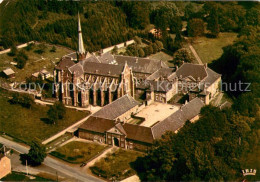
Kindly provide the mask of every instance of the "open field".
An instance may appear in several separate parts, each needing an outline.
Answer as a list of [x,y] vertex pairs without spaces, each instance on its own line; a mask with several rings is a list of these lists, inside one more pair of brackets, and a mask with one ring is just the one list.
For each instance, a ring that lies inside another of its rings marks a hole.
[[40,177],[29,175],[32,177],[30,178],[24,173],[11,171],[13,172],[0,180],[5,181],[49,181],[51,180]]
[[37,139],[44,140],[50,137],[60,131],[70,126],[87,115],[85,112],[75,110],[66,108],[66,114],[64,119],[59,120],[55,125],[47,124],[46,120],[47,116],[47,112],[50,106],[35,105],[30,109],[25,108],[17,104],[11,104],[8,102],[9,98],[12,94],[2,89],[0,91],[0,132],[4,132],[13,137],[22,140],[27,143],[33,140]]
[[101,159],[94,164],[94,166],[90,167],[91,171],[96,175],[100,175],[104,178],[110,180],[116,180],[116,181],[124,179],[135,174],[135,172],[131,167],[131,163],[135,161],[137,157],[145,155],[143,153],[135,151],[119,149],[115,152],[107,155],[106,157]]
[[106,147],[107,146],[94,143],[90,143],[75,141],[74,141],[56,149],[55,151],[51,152],[52,155],[64,160],[68,162],[75,163],[80,163],[85,162],[87,161],[101,152],[106,148]]
[[[33,75],[31,74],[40,71],[45,68],[49,71],[52,72],[54,67],[54,63],[57,63],[60,59],[63,56],[67,54],[72,52],[71,50],[63,47],[60,47],[56,46],[56,52],[50,52],[52,45],[50,45],[46,44],[47,47],[44,53],[40,54],[36,53],[35,50],[37,50],[37,45],[33,46],[33,49],[29,51],[24,50],[25,52],[28,56],[28,60],[24,68],[23,69],[19,69],[15,66],[10,64],[11,62],[15,62],[14,59],[17,56],[10,56],[7,54],[1,54],[0,57],[0,71],[4,70],[4,69],[9,67],[13,69],[16,73],[15,78],[10,80],[13,81],[20,82],[25,81],[26,77]],[[20,50],[22,49],[17,49]]]
[[199,37],[194,40],[193,41],[192,45],[201,59],[203,63],[208,63],[221,57],[221,56],[223,52],[222,48],[229,45],[233,44],[237,37],[237,33],[220,33],[218,38],[215,38]]
[[169,62],[170,61],[174,58],[173,57],[161,51],[157,53],[149,56],[150,59],[155,59],[164,61],[167,65],[171,67],[172,66],[173,66],[175,65]]

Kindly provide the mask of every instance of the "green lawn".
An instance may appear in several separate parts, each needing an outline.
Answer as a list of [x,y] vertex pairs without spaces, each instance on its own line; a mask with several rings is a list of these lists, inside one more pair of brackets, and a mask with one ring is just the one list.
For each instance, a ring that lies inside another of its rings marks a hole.
[[[9,56],[8,54],[1,54],[0,57],[0,71],[4,70],[4,69],[9,67],[13,69],[16,73],[15,78],[10,80],[13,81],[20,82],[25,81],[26,77],[32,76],[31,75],[31,74],[42,70],[42,69],[46,68],[48,71],[53,72],[54,64],[58,62],[62,56],[72,52],[70,49],[58,47],[56,45],[56,52],[50,52],[50,51],[52,47],[51,45],[46,44],[47,48],[45,52],[42,54],[35,53],[34,51],[38,49],[36,44],[33,49],[29,51],[25,51],[29,58],[24,68],[19,70],[16,66],[9,64],[16,61],[12,60],[16,57]],[[20,50],[22,49],[17,49]]]
[[45,140],[58,132],[68,127],[73,124],[77,121],[87,116],[87,113],[66,108],[66,114],[64,119],[60,120],[55,124],[53,125],[46,123],[47,113],[49,106],[34,105],[30,110],[19,105],[13,105],[8,102],[11,93],[10,93],[2,89],[0,91],[0,131],[19,139],[25,142],[29,142],[37,138],[41,140]]
[[52,155],[62,159],[68,162],[75,163],[80,163],[85,162],[87,161],[101,152],[106,148],[106,147],[107,146],[94,143],[88,143],[76,141],[74,141],[56,149],[56,151],[51,152]]
[[173,66],[175,65],[169,62],[169,61],[173,59],[173,57],[172,56],[165,53],[161,51],[157,53],[149,56],[149,58],[154,59],[160,60],[164,61],[167,65],[171,67],[172,66]]
[[31,180],[27,175],[26,177],[26,174],[19,172],[15,172],[13,171],[12,173],[1,179],[1,181],[49,181],[51,180],[40,177],[32,175],[29,176],[31,176]]
[[220,33],[218,38],[215,38],[199,37],[194,40],[192,44],[197,53],[201,59],[203,63],[208,63],[219,58],[222,54],[223,52],[222,48],[228,45],[231,45],[235,41],[237,37],[237,33]]
[[74,137],[73,136],[71,133],[64,133],[66,134],[62,135],[54,140],[53,140],[45,145],[46,147],[47,152],[51,150],[55,147],[58,146],[68,140]]
[[142,156],[144,154],[136,151],[126,150],[124,150],[120,149],[115,152],[111,154],[110,154],[106,157],[101,159],[97,162],[95,163],[93,167],[90,168],[92,172],[96,175],[101,176],[109,180],[116,180],[116,181],[124,179],[135,174],[135,172],[131,167],[130,163],[135,161],[138,156]]

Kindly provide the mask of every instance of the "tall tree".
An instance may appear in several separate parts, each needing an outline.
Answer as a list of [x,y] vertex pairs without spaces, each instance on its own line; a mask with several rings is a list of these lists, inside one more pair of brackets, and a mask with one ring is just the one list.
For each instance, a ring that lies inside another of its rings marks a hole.
[[200,36],[204,34],[204,21],[201,19],[194,18],[194,19],[189,20],[188,23],[187,27],[188,35],[192,37],[195,37]]

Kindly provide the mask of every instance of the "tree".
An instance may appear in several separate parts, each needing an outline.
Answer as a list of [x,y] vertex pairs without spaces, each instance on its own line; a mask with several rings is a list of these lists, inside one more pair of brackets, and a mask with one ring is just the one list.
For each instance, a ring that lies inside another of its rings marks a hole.
[[163,43],[160,41],[156,40],[155,43],[156,43],[159,50],[163,49]]
[[56,47],[54,45],[50,51],[51,52],[56,52]]
[[27,159],[27,163],[32,166],[37,166],[41,165],[41,164],[44,160],[47,155],[45,146],[39,141],[33,141],[30,147],[31,147],[28,154],[22,154],[20,155],[20,159],[22,162],[22,164],[25,164]]
[[154,43],[152,44],[153,52],[154,54],[158,52],[158,47],[156,43]]
[[173,63],[178,66],[180,66],[183,62],[187,62],[189,63],[194,61],[194,60],[193,56],[192,58],[189,52],[184,48],[180,49],[174,53],[173,58]]
[[17,63],[17,67],[20,69],[24,68],[25,65],[28,59],[28,57],[24,51],[19,51],[19,53],[18,53],[16,58],[15,59]]
[[140,45],[141,43],[142,45],[142,41],[140,37],[136,36],[135,35],[134,40],[135,42]]
[[15,56],[16,55],[18,51],[17,47],[13,44],[11,47],[11,51],[9,53],[10,56]]
[[200,36],[204,34],[204,21],[201,19],[194,18],[194,19],[189,20],[188,23],[187,27],[188,35],[192,37],[195,37]]
[[211,36],[215,38],[219,36],[218,35],[220,31],[219,23],[218,18],[219,20],[218,15],[218,7],[216,4],[215,6],[211,6],[210,12],[209,14],[209,18],[207,22],[208,22],[207,27],[207,29],[211,32]]
[[154,52],[152,45],[149,45],[148,48],[148,55],[153,54],[153,50]]
[[53,104],[55,105],[50,106],[49,110],[47,111],[47,115],[49,120],[51,124],[55,124],[59,119],[63,119],[66,113],[66,109],[63,103],[58,101]]
[[35,53],[42,54],[46,51],[47,47],[44,43],[42,43],[38,45],[38,49],[34,51],[37,52]]
[[145,53],[143,49],[141,47],[138,52],[139,53],[139,57],[145,57]]
[[58,121],[59,117],[58,118],[58,113],[55,107],[51,106],[50,107],[50,108],[47,112],[48,119],[50,124],[54,124]]
[[113,54],[118,54],[118,47],[116,46],[115,45],[111,52]]

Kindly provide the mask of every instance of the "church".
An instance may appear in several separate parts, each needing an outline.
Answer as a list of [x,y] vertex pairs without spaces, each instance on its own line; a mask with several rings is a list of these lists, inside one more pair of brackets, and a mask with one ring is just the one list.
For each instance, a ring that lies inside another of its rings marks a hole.
[[84,49],[84,45],[82,35],[80,18],[78,14],[78,47],[77,51],[62,57],[61,60],[54,69],[54,77],[55,95],[56,99],[61,101],[65,104],[74,106],[85,107],[92,105],[104,106],[111,103],[126,94],[134,98],[143,94],[144,101],[153,101],[166,103],[175,95],[179,93],[188,94],[191,100],[198,96],[206,105],[210,102],[218,92],[221,79],[221,75],[216,73],[205,65],[201,65],[188,63],[183,63],[181,67],[169,68],[163,61],[153,59],[119,55],[113,55],[109,52],[97,54],[88,52]]

